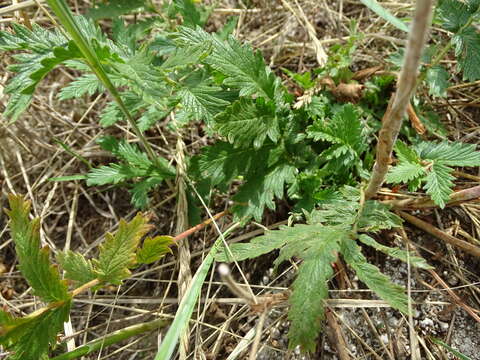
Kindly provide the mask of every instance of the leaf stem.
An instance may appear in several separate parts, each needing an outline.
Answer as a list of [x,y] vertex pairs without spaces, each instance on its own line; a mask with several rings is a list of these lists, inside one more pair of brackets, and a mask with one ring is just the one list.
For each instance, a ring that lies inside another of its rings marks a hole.
[[425,44],[427,31],[430,23],[433,3],[433,0],[417,0],[414,18],[408,41],[406,54],[398,82],[397,90],[394,95],[391,101],[391,105],[384,114],[382,127],[379,134],[376,152],[376,159],[371,178],[365,193],[365,197],[367,200],[375,195],[380,187],[383,183],[390,163],[393,147],[399,133],[404,116],[411,97],[415,90],[417,79],[417,74],[420,63],[420,58]]
[[79,347],[74,350],[49,359],[51,360],[72,360],[92,353],[103,348],[117,343],[134,336],[164,327],[168,322],[163,319],[157,319],[152,321],[138,324],[116,331],[106,336],[88,343]]
[[47,0],[48,4],[59,19],[61,23],[73,40],[84,56],[88,65],[110,93],[114,100],[122,111],[137,137],[142,144],[149,158],[154,164],[158,165],[157,158],[153,149],[148,141],[141,132],[132,116],[122,100],[118,91],[111,81],[93,49],[78,26],[70,9],[64,0]]
[[214,221],[219,219],[229,213],[229,209],[226,210],[219,213],[199,224],[185,231],[174,237],[173,241],[179,241],[200,230],[204,228],[208,225]]

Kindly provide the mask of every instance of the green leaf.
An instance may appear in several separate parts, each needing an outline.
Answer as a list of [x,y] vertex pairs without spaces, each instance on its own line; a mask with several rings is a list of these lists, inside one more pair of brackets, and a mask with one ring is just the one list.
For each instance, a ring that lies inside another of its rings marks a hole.
[[381,273],[377,267],[367,262],[367,260],[361,252],[360,248],[353,239],[343,239],[341,243],[341,253],[347,264],[351,266],[355,271],[359,279],[363,282],[382,299],[389,303],[392,307],[401,311],[406,314],[408,311],[408,298],[403,287],[392,283],[388,276]]
[[123,139],[119,140],[112,136],[104,136],[97,141],[101,148],[112,153],[112,154],[130,164],[139,168],[146,169],[150,168],[152,166],[152,162],[149,160],[147,155],[139,150],[137,146],[127,142]]
[[474,27],[468,27],[463,29],[452,38],[452,41],[455,46],[455,54],[457,59],[459,71],[463,71],[463,81],[475,81],[480,79],[480,68],[477,66],[480,62],[480,36]]
[[77,252],[69,251],[63,252],[58,252],[57,259],[60,264],[65,272],[65,277],[70,280],[74,281],[78,283],[78,285],[82,285],[96,278],[93,266],[90,260],[85,259],[83,255]]
[[[40,26],[34,24],[31,30],[21,25],[16,24],[12,24],[13,33],[0,31],[0,50],[9,51],[23,51],[14,56],[17,63],[9,66],[9,70],[18,73],[15,77],[10,80],[5,88],[5,93],[11,95],[6,109],[3,114],[6,117],[10,117],[14,122],[27,109],[32,99],[31,93],[38,82],[45,75],[44,71],[52,66],[56,65],[50,61],[56,58],[54,51],[69,52],[64,48],[69,40],[57,29],[51,31],[42,29]],[[41,64],[45,59],[46,65]]]
[[414,180],[419,178],[425,176],[426,172],[424,168],[421,164],[415,163],[405,162],[401,162],[400,164],[391,168],[390,169],[386,177],[386,182],[395,184],[402,183],[407,183]]
[[204,120],[209,121],[216,115],[223,111],[226,107],[230,105],[230,102],[224,99],[224,94],[228,92],[217,86],[211,84],[202,76],[203,74],[196,72],[187,78],[182,84],[176,95],[180,98],[180,102],[186,111],[197,120]]
[[347,186],[340,189],[341,196],[333,198],[322,203],[317,210],[312,211],[307,217],[308,224],[320,224],[332,226],[338,226],[348,230],[357,222],[358,231],[369,232],[375,232],[400,226],[402,222],[401,218],[390,211],[390,207],[377,201],[369,200],[365,202],[360,218],[358,212],[360,208],[360,193],[358,189]]
[[139,209],[143,209],[147,207],[148,203],[149,203],[148,194],[153,188],[162,183],[164,179],[160,177],[149,177],[145,179],[134,184],[129,191],[131,193],[132,197],[131,201],[134,206]]
[[71,305],[69,299],[64,305],[45,312],[42,314],[25,323],[23,319],[18,319],[19,322],[14,321],[9,324],[6,334],[2,333],[0,337],[0,343],[14,352],[8,359],[11,360],[42,360],[48,358],[49,347],[55,345],[57,341],[57,335],[63,328],[63,323],[67,321]]
[[222,113],[215,118],[215,127],[218,132],[229,140],[236,147],[248,147],[253,144],[254,149],[261,148],[268,137],[272,142],[276,143],[280,136],[280,132],[277,118],[274,112],[266,106],[261,104],[256,104],[254,100],[246,98],[241,98],[235,102]]
[[118,164],[112,163],[107,166],[103,166],[90,170],[87,174],[87,186],[97,185],[116,184],[137,177],[143,176],[147,173],[145,171],[125,164]]
[[411,265],[417,267],[424,269],[433,269],[423,258],[412,255],[414,254],[409,254],[405,251],[398,248],[392,248],[381,244],[376,241],[371,237],[365,234],[360,234],[358,238],[361,242],[378,250],[392,257],[400,260],[406,262],[410,261]]
[[473,13],[472,9],[468,5],[466,2],[455,0],[441,0],[436,10],[436,16],[441,22],[442,27],[452,32],[456,32],[462,28],[469,20]]
[[19,117],[29,106],[33,98],[33,95],[27,95],[20,93],[12,93],[9,98],[8,103],[4,112],[3,113],[4,118],[10,118],[12,122],[15,122]]
[[94,93],[104,91],[104,88],[102,84],[94,74],[86,74],[76,79],[61,89],[58,96],[60,100],[65,100],[74,98],[78,98],[86,94],[93,95]]
[[333,273],[331,263],[336,261],[340,247],[339,243],[342,238],[350,236],[348,232],[341,228],[325,226],[319,224],[311,225],[298,224],[293,227],[282,226],[278,231],[269,231],[266,235],[255,238],[248,243],[234,244],[227,249],[223,248],[215,257],[217,261],[238,261],[259,256],[275,249],[280,249],[280,255],[275,261],[275,267],[294,256],[298,256],[305,260],[300,266],[297,278],[293,284],[293,293],[290,298],[291,307],[289,313],[289,318],[292,322],[290,326],[289,337],[289,346],[294,347],[300,344],[304,350],[315,351],[315,341],[321,328],[321,320],[324,315],[324,305],[322,300],[328,297],[328,291],[327,282]]
[[256,176],[250,177],[233,198],[238,204],[233,206],[232,210],[238,219],[253,217],[259,222],[262,218],[265,207],[275,210],[274,196],[280,199],[284,197],[284,188],[285,184],[292,183],[299,170],[293,166],[285,163],[276,165],[263,176]]
[[333,117],[328,121],[321,119],[317,119],[312,126],[311,124],[307,129],[308,138],[312,138],[316,141],[325,141],[333,144],[321,153],[321,157],[326,163],[325,170],[338,174],[339,172],[348,173],[348,169],[355,167],[362,167],[360,157],[367,148],[365,126],[362,122],[355,107],[350,104],[341,106],[335,113]]
[[140,239],[153,227],[147,223],[148,218],[138,213],[133,220],[127,223],[124,219],[120,219],[119,228],[115,235],[108,233],[105,240],[100,247],[99,257],[94,262],[94,267],[98,277],[101,281],[115,284],[119,284],[124,279],[129,277],[130,273],[129,269],[135,264],[136,257],[135,252],[138,246]]
[[51,181],[67,181],[82,180],[86,180],[87,178],[87,176],[82,174],[79,174],[75,175],[68,175],[66,176],[49,178],[48,180]]
[[32,95],[36,87],[43,78],[58,65],[66,61],[66,60],[70,60],[83,57],[80,51],[73,41],[69,41],[67,47],[55,47],[49,57],[45,57],[40,61],[41,67],[36,70],[29,75],[30,80],[30,84],[22,89],[22,94]]
[[94,20],[104,19],[109,18],[113,19],[125,14],[142,11],[145,5],[145,0],[109,0],[103,3],[98,3],[96,7],[88,10],[86,16]]
[[441,163],[434,163],[429,170],[429,171],[425,180],[426,182],[424,186],[425,191],[440,208],[444,208],[448,200],[454,186],[453,181],[456,178],[450,174],[454,170]]
[[250,148],[236,148],[232,145],[228,143],[219,141],[213,145],[205,147],[201,150],[201,154],[192,158],[190,172],[195,174],[197,178],[202,179],[206,177],[210,179],[213,185],[224,184],[228,183],[233,179],[241,174],[247,173],[250,169],[255,168],[258,163],[264,160],[265,149],[257,150]]
[[421,158],[425,160],[429,160],[440,161],[443,165],[458,166],[480,166],[480,151],[476,151],[477,145],[475,144],[470,144],[459,142],[443,142],[439,143],[431,142],[423,142],[417,145],[417,148]]
[[381,6],[376,0],[359,0],[371,10],[386,21],[396,27],[396,28],[405,32],[409,32],[408,26],[404,22],[393,15],[386,9]]
[[329,252],[319,254],[318,258],[312,257],[302,263],[299,267],[297,277],[293,284],[293,292],[289,300],[291,306],[288,314],[288,318],[291,322],[288,335],[289,339],[289,347],[293,348],[300,345],[304,351],[314,352],[317,344],[316,340],[321,329],[321,323],[324,317],[324,305],[323,300],[328,298],[328,289],[327,282],[333,274],[331,263],[336,261],[336,255],[330,251],[334,250],[329,248]]
[[57,268],[50,264],[49,248],[40,248],[40,222],[38,218],[31,221],[29,219],[30,203],[20,196],[9,195],[10,210],[6,211],[10,219],[10,229],[12,238],[15,244],[15,248],[19,263],[19,268],[22,274],[33,289],[35,295],[40,297],[43,301],[48,302],[65,301],[70,299],[66,284],[60,277]]
[[206,11],[202,5],[198,9],[195,5],[195,2],[191,0],[174,0],[175,7],[179,11],[183,18],[183,25],[191,28],[195,28],[196,26],[203,27],[208,19],[210,11]]
[[153,238],[148,237],[144,240],[143,247],[138,250],[136,254],[136,262],[140,264],[149,264],[154,262],[158,260],[168,253],[172,253],[170,246],[175,244],[174,238],[170,236],[157,236]]
[[179,35],[180,46],[184,47],[195,46],[209,41],[213,46],[213,51],[204,61],[213,68],[223,74],[225,77],[223,84],[228,87],[235,88],[240,90],[240,96],[249,96],[254,94],[258,94],[268,100],[277,100],[281,103],[283,96],[283,90],[280,81],[266,65],[263,58],[259,52],[255,53],[249,45],[243,45],[230,36],[227,41],[222,41],[214,34],[210,34],[197,27],[195,30],[185,27],[181,27]]
[[257,237],[247,243],[239,243],[229,246],[229,249],[223,248],[216,254],[215,260],[221,262],[226,262],[241,261],[247,259],[251,259],[281,248],[289,241],[297,242],[301,245],[305,240],[316,241],[324,226],[319,226],[303,225],[299,224],[294,227],[281,226],[279,231],[268,231],[265,235]]
[[450,76],[443,66],[439,65],[431,67],[427,70],[426,75],[426,81],[429,88],[429,94],[435,97],[447,97],[447,89],[449,86],[449,80]]
[[420,164],[420,160],[419,156],[413,147],[410,147],[402,141],[401,140],[397,140],[395,144],[395,151],[396,155],[400,161],[401,162],[405,162],[416,163]]

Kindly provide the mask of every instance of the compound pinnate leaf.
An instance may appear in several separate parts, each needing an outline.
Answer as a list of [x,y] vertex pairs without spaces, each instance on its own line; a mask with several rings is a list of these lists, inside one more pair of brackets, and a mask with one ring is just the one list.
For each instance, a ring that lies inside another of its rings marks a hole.
[[87,283],[92,280],[96,279],[96,275],[91,261],[86,259],[83,255],[77,252],[69,251],[58,253],[57,258],[62,267],[65,272],[65,277],[76,282],[80,285]]
[[19,262],[19,268],[25,278],[33,289],[36,296],[39,296],[43,301],[48,302],[64,301],[70,299],[65,281],[61,280],[58,270],[50,262],[49,252],[48,248],[40,248],[40,224],[39,219],[29,220],[30,203],[21,196],[10,195],[9,200],[10,210],[6,211],[11,220],[10,225],[11,235],[14,242],[17,255]]
[[148,218],[138,213],[133,220],[127,223],[124,219],[120,220],[119,228],[115,235],[108,233],[104,242],[100,247],[100,251],[98,260],[94,260],[94,267],[98,278],[102,281],[117,284],[130,275],[129,269],[135,265],[136,257],[135,253],[141,238],[153,227],[148,224]]
[[219,133],[224,136],[236,147],[248,147],[252,145],[256,149],[261,148],[268,137],[274,144],[279,140],[280,133],[278,121],[273,109],[264,104],[257,104],[253,99],[241,98],[214,119],[216,128]]
[[12,360],[32,360],[47,359],[50,346],[56,344],[57,338],[57,334],[63,329],[63,325],[68,319],[71,303],[69,300],[64,305],[45,312],[39,316],[27,320],[23,319],[10,319],[6,334],[0,335],[0,343],[14,353],[7,359]]
[[137,263],[142,264],[149,264],[154,262],[158,260],[168,253],[172,253],[170,246],[175,244],[173,237],[169,236],[157,236],[153,238],[148,237],[144,240],[143,247],[138,250],[136,255],[136,259]]

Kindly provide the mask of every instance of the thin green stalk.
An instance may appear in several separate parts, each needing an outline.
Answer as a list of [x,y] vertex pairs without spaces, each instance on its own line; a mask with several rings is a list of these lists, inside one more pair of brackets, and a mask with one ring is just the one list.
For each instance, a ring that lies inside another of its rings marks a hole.
[[212,248],[195,274],[180,304],[176,313],[175,318],[163,340],[159,348],[156,356],[154,360],[162,360],[171,359],[179,339],[191,318],[195,305],[199,297],[202,286],[213,262],[218,249],[222,246],[224,237],[231,233],[240,224],[236,223],[226,230],[215,242]]
[[122,100],[118,91],[111,81],[88,41],[82,33],[74,18],[73,14],[64,0],[47,0],[47,2],[77,46],[82,53],[91,69],[109,92],[124,114],[128,122],[144,148],[151,161],[155,164],[157,164],[157,158],[151,146],[138,127],[135,121]]
[[79,347],[74,350],[49,359],[51,360],[69,360],[79,358],[101,349],[146,332],[152,331],[166,326],[168,322],[163,319],[158,319],[152,321],[138,324],[116,331],[102,338],[98,339]]

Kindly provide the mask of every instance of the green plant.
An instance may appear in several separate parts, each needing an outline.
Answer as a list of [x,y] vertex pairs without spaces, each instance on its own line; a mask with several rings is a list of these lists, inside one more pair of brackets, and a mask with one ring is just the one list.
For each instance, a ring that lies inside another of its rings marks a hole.
[[387,176],[387,182],[392,183],[408,183],[409,191],[416,191],[425,182],[424,188],[428,194],[436,204],[443,208],[448,200],[452,192],[453,182],[455,178],[452,174],[453,170],[452,166],[480,166],[480,152],[476,151],[476,146],[472,144],[443,142],[439,143],[429,142],[421,142],[412,147],[408,147],[404,142],[397,141],[395,151],[399,160],[399,164],[391,168]]
[[[35,360],[46,359],[50,348],[55,344],[57,335],[63,328],[63,324],[68,318],[71,306],[75,296],[90,288],[98,288],[107,284],[118,284],[131,275],[130,270],[140,264],[153,262],[171,251],[169,247],[174,243],[172,237],[146,237],[143,247],[139,247],[140,240],[151,228],[146,217],[139,214],[130,222],[120,221],[119,228],[115,235],[107,234],[96,259],[87,259],[78,252],[69,251],[57,253],[57,260],[64,271],[65,279],[61,278],[58,268],[51,263],[48,247],[40,248],[40,219],[29,220],[30,204],[20,196],[9,196],[10,210],[6,211],[10,218],[11,235],[14,242],[20,270],[34,293],[47,306],[24,317],[14,317],[8,312],[0,310],[0,343],[7,349],[14,352],[9,359]],[[155,328],[164,326],[165,322],[156,321]],[[136,329],[135,334],[151,328],[150,327]],[[77,286],[74,290],[69,291],[69,284]]]
[[[276,249],[281,251],[274,265],[294,257],[302,259],[290,302],[290,347],[300,345],[306,350],[313,350],[323,314],[322,300],[328,296],[328,282],[333,273],[331,266],[340,255],[364,283],[399,311],[407,312],[407,298],[402,287],[395,285],[362,255],[360,243],[422,268],[430,267],[422,259],[376,241],[371,233],[400,226],[400,220],[386,205],[371,199],[385,179],[392,183],[408,183],[410,190],[417,190],[424,181],[424,188],[436,203],[443,207],[453,188],[452,166],[479,166],[480,158],[473,145],[457,143],[438,143],[420,142],[411,148],[399,141],[396,148],[399,164],[389,167],[390,157],[415,85],[423,38],[412,41],[404,57],[399,86],[390,108],[386,108],[395,77],[390,74],[373,76],[362,85],[350,69],[351,59],[360,38],[353,25],[347,45],[332,47],[330,60],[324,67],[303,75],[286,71],[304,92],[301,101],[296,101],[279,77],[268,67],[260,53],[226,34],[230,27],[215,34],[202,30],[208,10],[198,8],[189,0],[173,2],[169,15],[179,14],[184,18],[183,26],[178,26],[160,16],[128,26],[121,20],[114,21],[110,38],[89,18],[72,16],[64,1],[48,0],[50,5],[68,33],[13,25],[13,32],[0,32],[0,49],[20,52],[10,70],[18,73],[5,88],[11,99],[4,114],[15,121],[28,106],[36,86],[55,67],[61,65],[83,74],[62,90],[58,97],[65,100],[108,90],[112,99],[102,113],[100,124],[107,127],[125,119],[134,131],[142,149],[125,140],[109,136],[99,139],[99,145],[121,161],[88,168],[86,173],[53,180],[85,179],[90,186],[115,185],[128,187],[132,195],[132,203],[141,209],[148,206],[150,192],[163,181],[174,178],[175,172],[168,160],[158,156],[147,138],[148,130],[160,120],[170,116],[169,128],[174,131],[195,122],[203,122],[216,141],[189,159],[188,175],[197,188],[227,192],[235,184],[232,211],[236,220],[261,220],[266,209],[275,209],[277,199],[289,201],[297,214],[304,214],[306,223],[273,231],[246,244],[237,244],[216,254],[219,243],[205,260],[182,307],[187,312],[175,320],[167,341],[160,349],[158,357],[170,355],[190,315],[206,274],[215,257],[217,261],[241,260],[256,257]],[[432,96],[445,96],[449,76],[439,62],[455,44],[457,56],[463,55],[459,68],[467,80],[476,80],[474,51],[478,35],[471,32],[471,24],[478,10],[477,2],[461,2],[451,0],[440,2],[435,20],[454,33],[453,42],[448,44],[434,57],[425,57],[422,72]],[[105,252],[114,246],[114,238],[108,238],[97,262],[89,262],[73,252],[59,257],[68,277],[81,282],[118,282],[129,275],[125,266],[112,271]],[[148,7],[157,12],[151,3],[134,1],[100,5],[89,15],[97,19],[102,14],[121,14]],[[147,252],[169,239],[146,239],[143,252],[137,253],[137,259],[157,259],[158,255]],[[373,1],[363,1],[384,18],[405,31],[405,22],[395,21]],[[413,25],[423,22],[419,34],[424,34],[429,21],[429,9],[422,6]],[[374,162],[374,134],[382,125],[382,115],[384,119]],[[359,93],[352,98],[341,92],[349,88]],[[71,301],[66,290],[59,295],[62,302]],[[11,319],[5,316],[1,323],[9,326]],[[126,253],[132,255],[132,241]],[[456,9],[453,15],[448,10],[452,5]],[[345,103],[345,97],[357,104]],[[369,186],[364,190],[365,182],[370,179]]]

